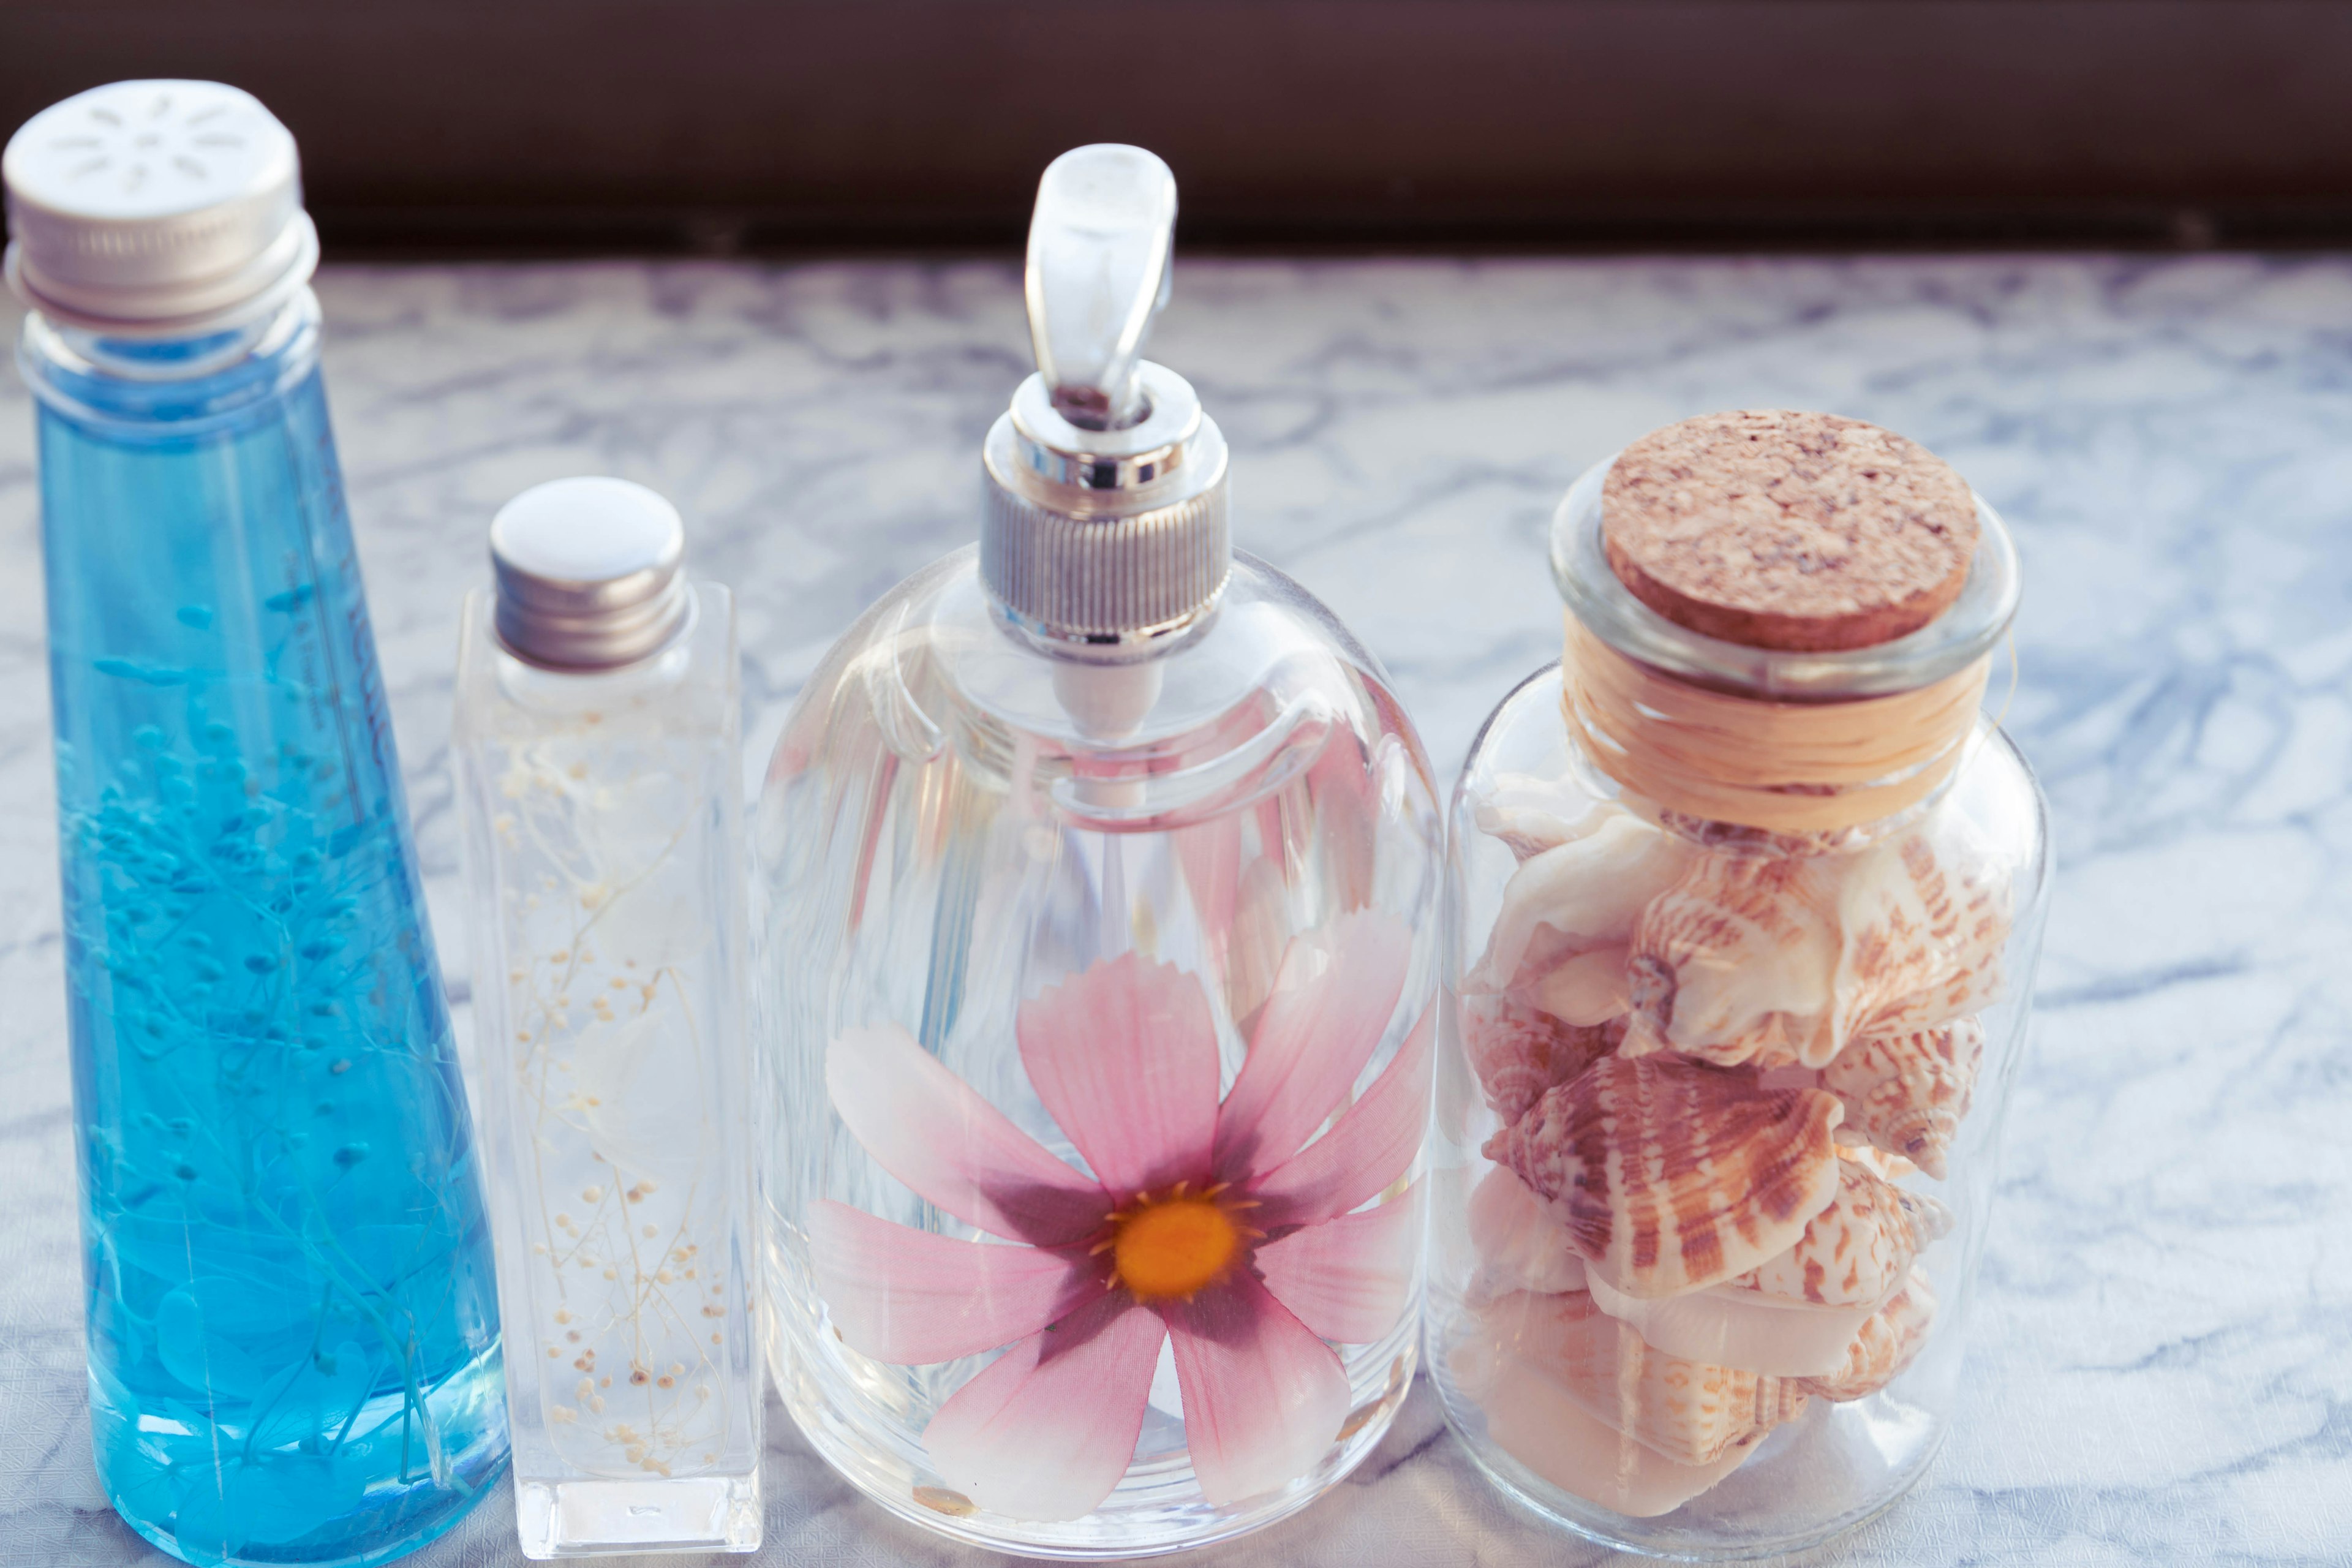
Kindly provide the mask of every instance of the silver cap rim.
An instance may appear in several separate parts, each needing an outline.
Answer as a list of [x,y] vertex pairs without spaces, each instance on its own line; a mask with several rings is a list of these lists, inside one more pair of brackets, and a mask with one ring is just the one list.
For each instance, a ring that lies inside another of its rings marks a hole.
[[[561,671],[589,672],[633,665],[661,651],[683,635],[693,620],[693,597],[683,572],[684,531],[677,510],[656,491],[621,479],[583,477],[534,486],[502,506],[491,526],[489,550],[497,588],[494,624],[499,642],[513,657],[534,666]],[[561,572],[527,563],[523,557],[542,550],[549,530],[561,528],[570,509],[602,509],[608,518],[620,517],[633,535],[619,547],[617,570],[596,574]]]

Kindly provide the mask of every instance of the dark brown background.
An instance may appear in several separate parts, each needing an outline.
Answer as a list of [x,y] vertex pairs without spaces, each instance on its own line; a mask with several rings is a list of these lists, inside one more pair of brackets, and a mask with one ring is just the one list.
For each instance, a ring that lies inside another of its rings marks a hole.
[[1134,140],[1162,153],[1179,174],[1188,245],[1355,248],[1960,244],[2281,245],[2352,242],[2352,5],[2336,0],[0,0],[0,121],[12,124],[68,92],[126,75],[208,75],[257,91],[299,136],[312,206],[337,254],[730,251],[999,247],[1018,241],[1037,172],[1055,153],[1087,140]]

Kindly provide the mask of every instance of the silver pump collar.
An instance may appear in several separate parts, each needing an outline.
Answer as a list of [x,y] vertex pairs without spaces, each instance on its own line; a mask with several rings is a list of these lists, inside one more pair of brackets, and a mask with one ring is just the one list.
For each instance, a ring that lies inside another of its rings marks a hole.
[[544,483],[524,491],[502,507],[491,524],[490,552],[496,581],[495,626],[501,645],[526,663],[559,670],[588,672],[625,667],[659,652],[685,629],[693,605],[682,570],[684,533],[680,516],[667,500],[643,486],[611,478],[575,478]]
[[1185,379],[1139,357],[1151,320],[1168,299],[1176,188],[1164,163],[1139,148],[1100,143],[1056,158],[1041,181],[1030,237],[1024,287],[1039,373],[1024,381],[983,445],[988,500],[982,530],[981,573],[985,586],[1011,617],[1031,634],[1085,655],[1114,658],[1151,649],[1201,620],[1213,607],[1230,573],[1226,443]]

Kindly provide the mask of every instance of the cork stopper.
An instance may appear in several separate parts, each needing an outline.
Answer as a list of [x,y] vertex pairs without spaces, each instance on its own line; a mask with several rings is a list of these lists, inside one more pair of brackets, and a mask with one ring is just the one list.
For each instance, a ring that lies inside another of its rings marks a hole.
[[1686,628],[1744,646],[1793,651],[1828,651],[1872,647],[1916,632],[1950,606],[1967,580],[1979,533],[1973,494],[1952,468],[1913,441],[1866,423],[1825,414],[1766,410],[1727,412],[1683,421],[1646,435],[1619,454],[1605,479],[1601,505],[1602,547],[1616,575],[1643,604]]

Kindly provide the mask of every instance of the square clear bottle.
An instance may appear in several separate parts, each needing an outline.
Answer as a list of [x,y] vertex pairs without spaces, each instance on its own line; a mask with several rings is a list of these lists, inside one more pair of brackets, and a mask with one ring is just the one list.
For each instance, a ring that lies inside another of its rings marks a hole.
[[498,587],[471,595],[465,611],[454,740],[466,822],[475,953],[474,1005],[509,1373],[519,1532],[526,1556],[542,1558],[656,1551],[753,1551],[761,1541],[761,1379],[755,1348],[748,1061],[742,1006],[740,688],[731,600],[724,587],[684,579],[679,519],[658,495],[617,479],[578,479],[536,487],[502,509],[491,530]]

